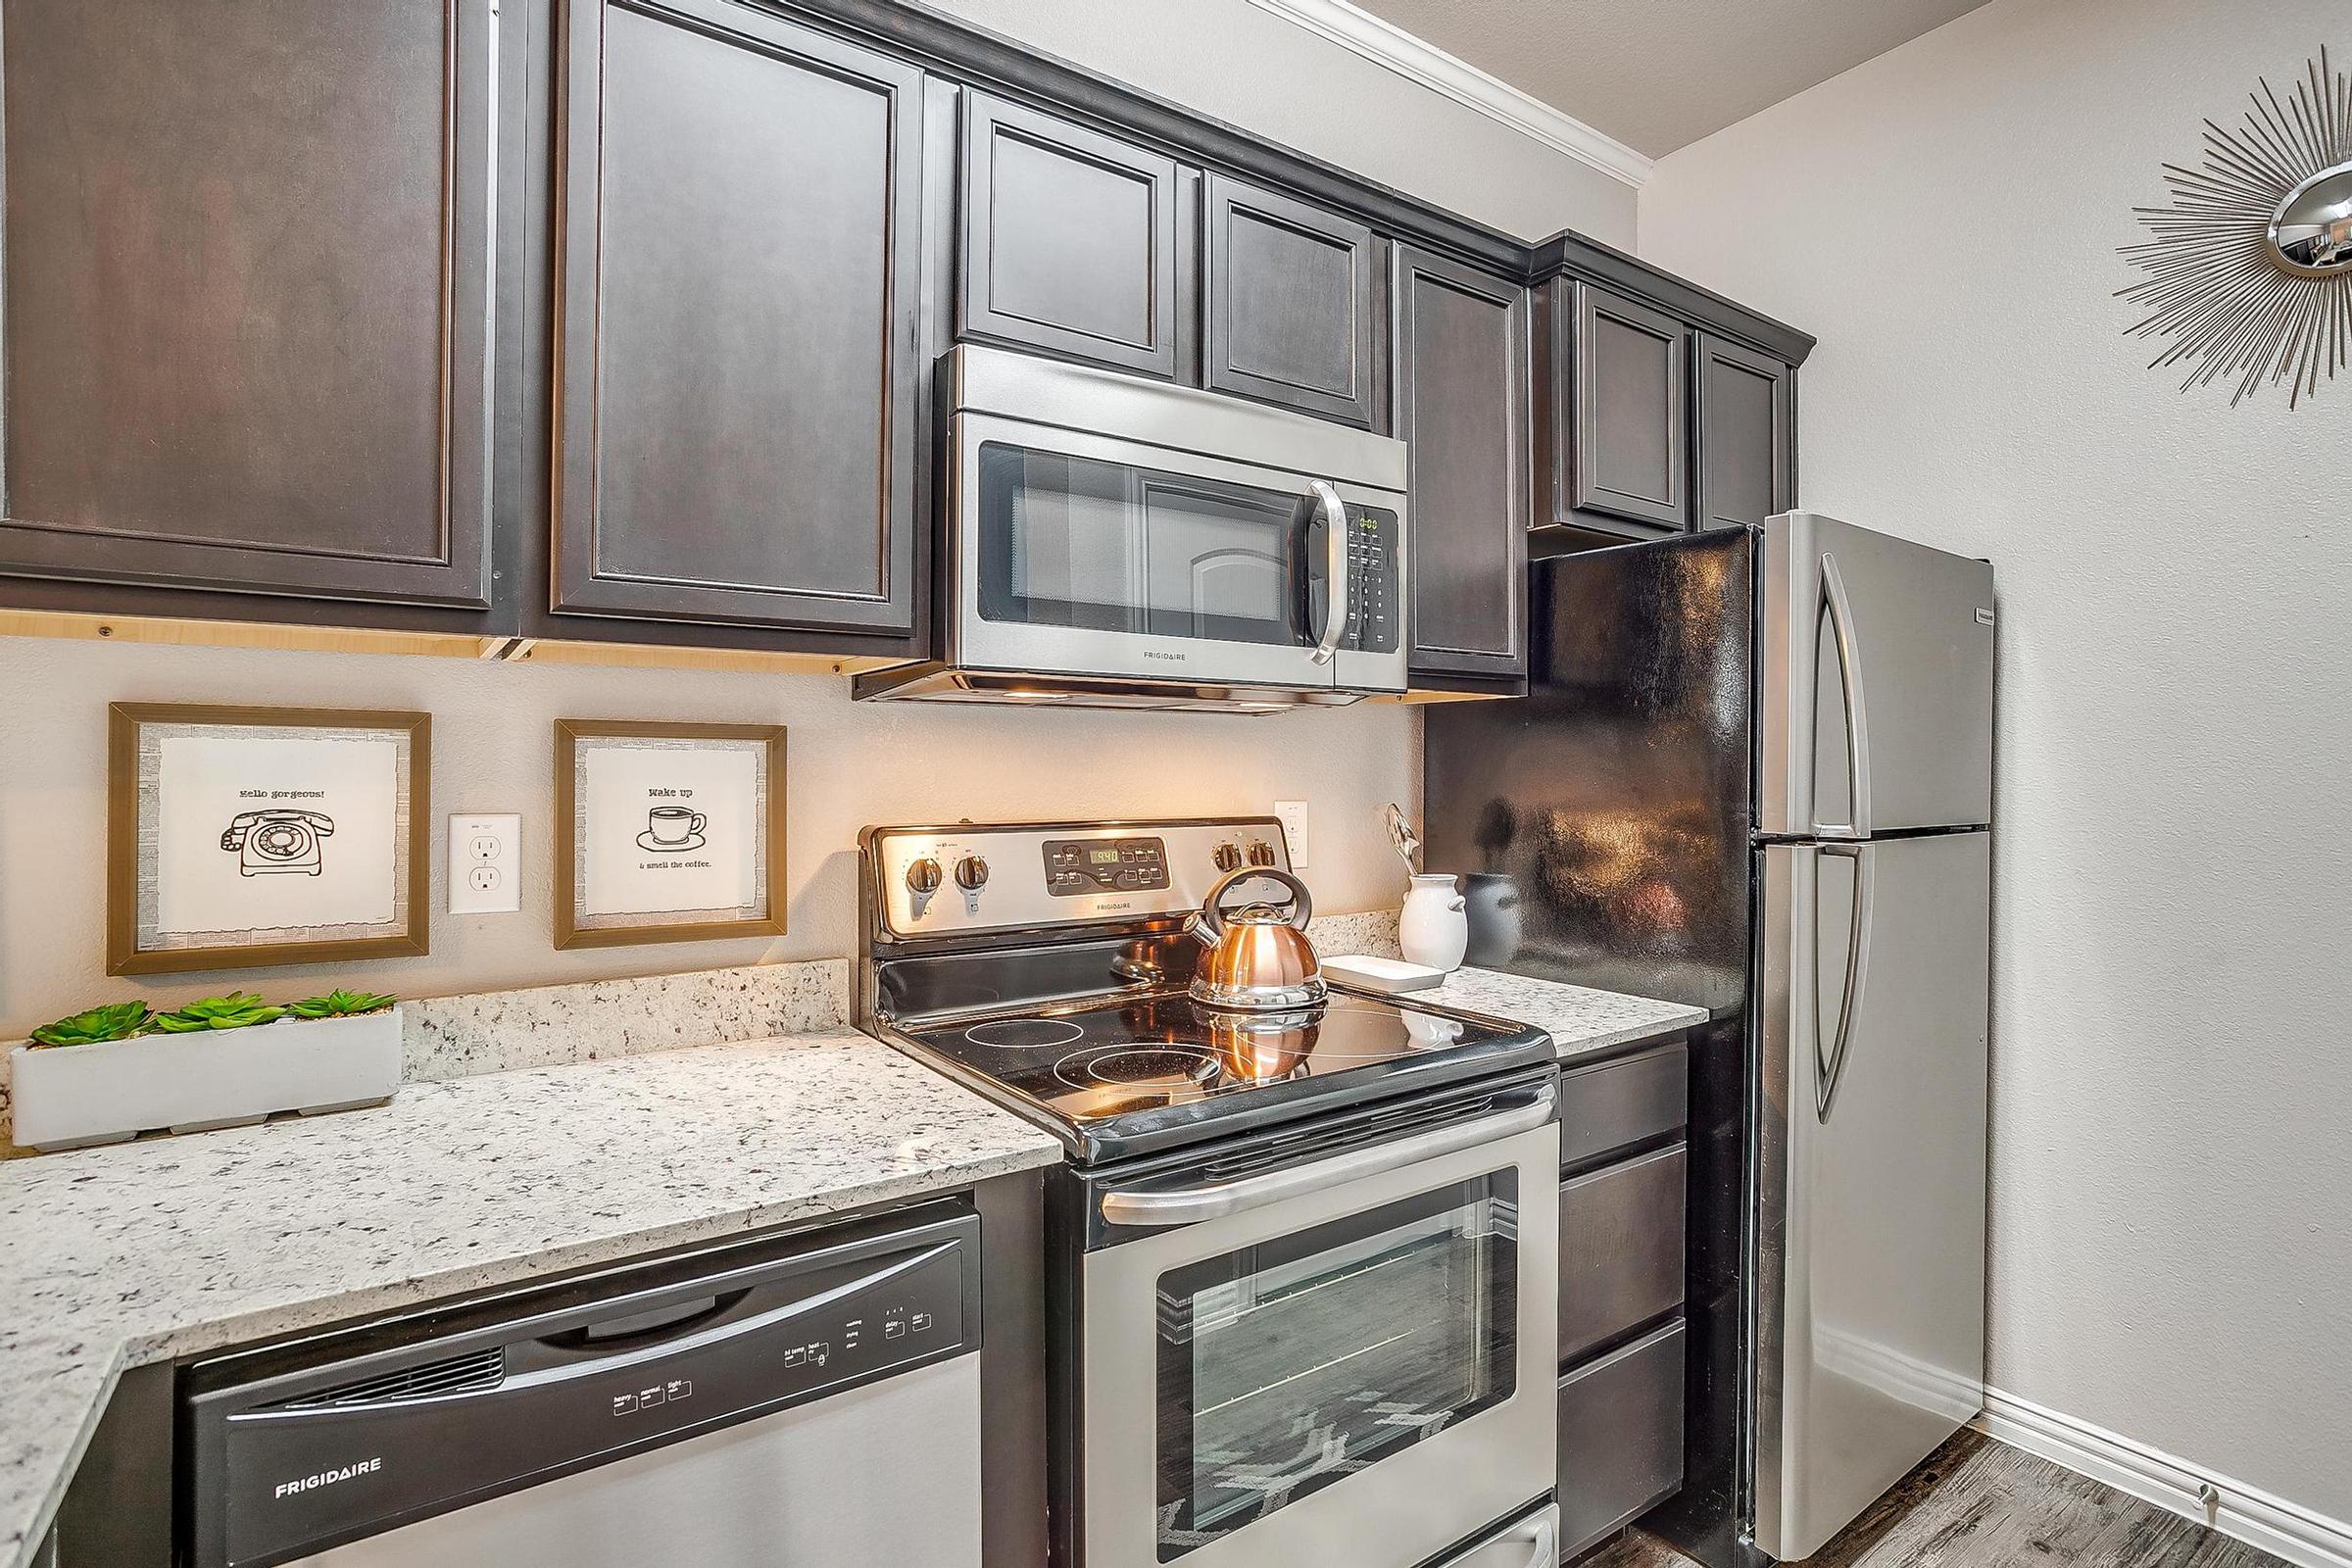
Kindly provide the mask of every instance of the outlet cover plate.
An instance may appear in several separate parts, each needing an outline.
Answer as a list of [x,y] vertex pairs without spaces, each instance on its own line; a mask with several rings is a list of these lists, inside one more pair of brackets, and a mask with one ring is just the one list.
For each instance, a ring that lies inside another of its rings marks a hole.
[[1273,810],[1282,824],[1291,865],[1296,869],[1304,869],[1308,863],[1308,803],[1303,801],[1276,801]]
[[515,813],[451,815],[448,819],[448,909],[451,914],[516,912],[520,907],[520,815]]

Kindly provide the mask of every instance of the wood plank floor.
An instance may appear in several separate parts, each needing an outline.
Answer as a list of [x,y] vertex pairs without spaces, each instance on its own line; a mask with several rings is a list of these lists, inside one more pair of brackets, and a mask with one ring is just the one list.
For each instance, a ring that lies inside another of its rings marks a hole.
[[[1964,1430],[1812,1558],[1805,1568],[2287,1568],[2278,1558],[2021,1450]],[[1573,1568],[1693,1568],[1689,1559],[1635,1530],[1580,1559]]]

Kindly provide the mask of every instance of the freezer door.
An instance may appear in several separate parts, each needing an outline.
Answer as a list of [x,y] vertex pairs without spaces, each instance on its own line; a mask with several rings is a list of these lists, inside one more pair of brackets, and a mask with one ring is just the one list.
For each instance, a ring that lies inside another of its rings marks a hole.
[[1760,850],[1762,886],[1756,1227],[1755,1500],[1757,1544],[1777,1560],[1806,1559],[1983,1405],[1989,832],[1980,831],[1849,845],[1773,845]]
[[1761,587],[1759,830],[1767,835],[1849,839],[1911,829],[1989,823],[1994,608],[1989,564],[1801,512],[1767,519]]

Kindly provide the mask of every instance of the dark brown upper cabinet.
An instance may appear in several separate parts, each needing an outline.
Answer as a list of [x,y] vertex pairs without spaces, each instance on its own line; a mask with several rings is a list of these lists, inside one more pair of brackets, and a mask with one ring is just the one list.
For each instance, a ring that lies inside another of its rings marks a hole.
[[1412,598],[1410,663],[1414,685],[1511,682],[1525,677],[1524,596],[1532,477],[1528,441],[1530,363],[1527,291],[1521,286],[1411,248],[1398,247],[1395,269],[1395,430],[1409,445],[1409,569]]
[[1332,419],[1377,428],[1386,401],[1379,242],[1369,226],[1326,210],[1218,173],[1206,180],[1207,327],[1205,345],[1206,384],[1212,389],[1265,400]]
[[1693,390],[1697,527],[1704,528],[1755,524],[1793,506],[1793,372],[1786,363],[1703,332],[1696,337]]
[[966,95],[961,184],[962,239],[959,333],[1171,379],[1186,373],[1184,342],[1196,318],[1198,179],[1174,159],[975,90]]
[[[85,588],[21,583],[0,600],[112,612],[150,605],[131,590],[168,584],[181,613],[206,591],[343,601],[352,624],[384,614],[364,606],[440,607],[462,625],[492,605],[493,246],[500,14],[493,0],[376,0],[356,6],[290,0],[5,0],[5,108],[4,429],[0,437],[0,576],[78,580]],[[317,619],[319,610],[285,608],[284,618]]]
[[565,6],[560,192],[556,481],[553,612],[802,631],[905,634],[912,629],[921,237],[922,74],[914,67],[723,0]]
[[1691,330],[1684,321],[1583,281],[1563,279],[1550,285],[1551,430],[1552,522],[1644,536],[1690,526],[1688,372]]

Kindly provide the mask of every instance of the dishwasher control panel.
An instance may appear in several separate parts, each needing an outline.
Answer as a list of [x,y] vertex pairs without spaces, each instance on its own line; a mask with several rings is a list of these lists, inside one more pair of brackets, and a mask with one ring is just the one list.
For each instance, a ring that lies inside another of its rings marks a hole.
[[403,1345],[394,1325],[356,1330],[279,1351],[247,1352],[192,1369],[187,1399],[195,1568],[273,1563],[360,1540],[625,1456],[818,1400],[978,1348],[979,1219],[965,1204],[940,1201],[912,1211],[921,1221],[876,1222],[761,1245],[742,1244],[415,1318],[421,1331]]

